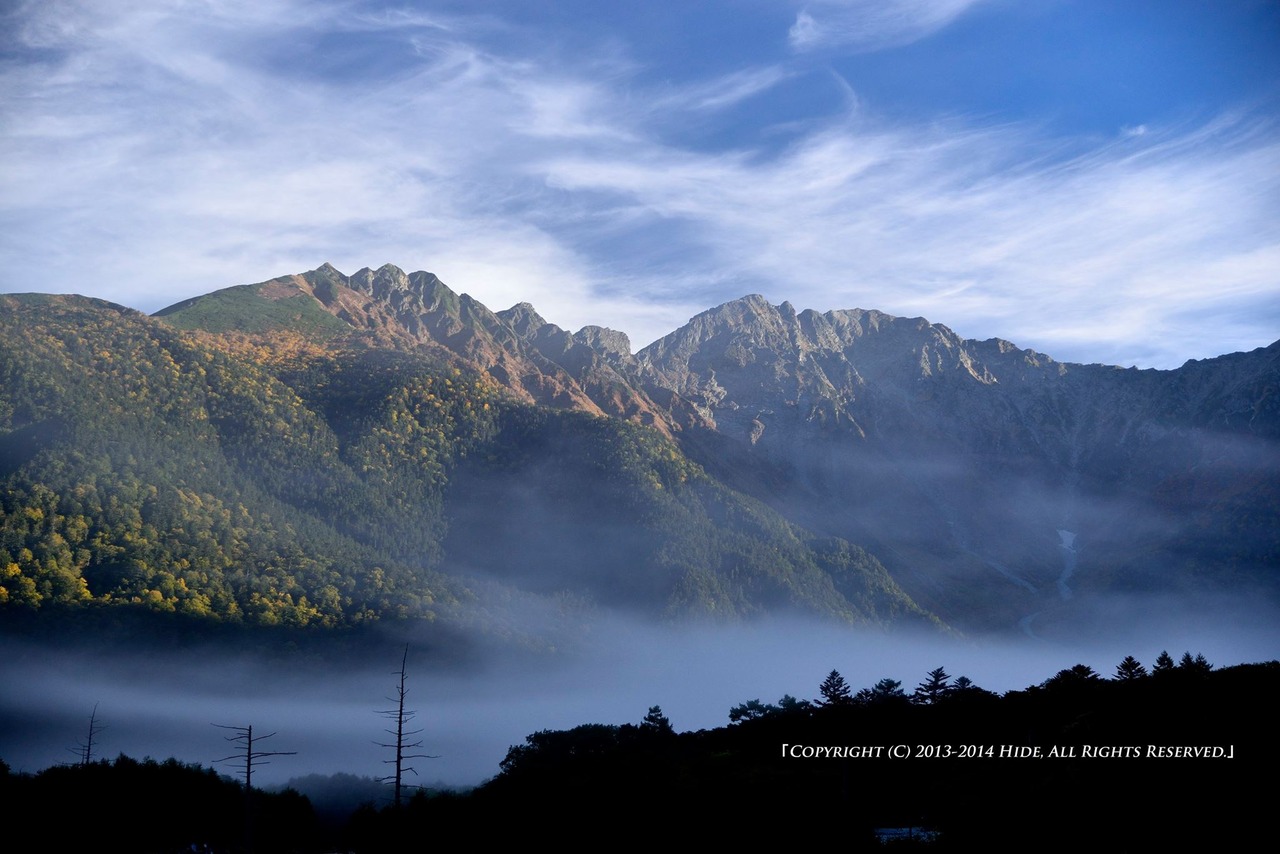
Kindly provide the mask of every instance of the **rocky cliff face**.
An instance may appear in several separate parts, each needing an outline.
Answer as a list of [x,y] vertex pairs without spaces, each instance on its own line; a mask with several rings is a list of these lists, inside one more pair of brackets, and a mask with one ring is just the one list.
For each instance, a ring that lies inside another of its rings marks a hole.
[[1274,512],[1279,505],[1280,345],[1160,371],[1068,364],[997,339],[979,342],[961,339],[945,326],[868,311],[801,312],[751,296],[709,310],[637,354],[640,376],[691,401],[717,432],[748,452],[739,458],[790,474],[760,496],[815,529],[871,545],[917,599],[950,615],[965,596],[1009,620],[1071,612],[1080,593],[1214,586],[1211,578],[1249,579],[1273,590],[1280,546]]

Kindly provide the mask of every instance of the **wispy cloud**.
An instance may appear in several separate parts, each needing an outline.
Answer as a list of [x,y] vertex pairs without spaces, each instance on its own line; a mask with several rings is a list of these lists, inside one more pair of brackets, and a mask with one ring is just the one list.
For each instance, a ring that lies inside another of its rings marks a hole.
[[[797,80],[835,88],[829,75],[771,62],[655,84],[623,62],[501,51],[485,36],[499,26],[493,20],[381,11],[361,3],[173,1],[144,4],[69,2],[18,7],[7,33],[9,62],[0,67],[0,253],[3,290],[80,291],[151,310],[196,293],[331,262],[348,271],[385,262],[432,271],[496,309],[527,299],[562,326],[604,323],[645,344],[706,307],[753,291],[815,309],[860,307],[927,316],[975,337],[1000,335],[1059,357],[1163,365],[1266,342],[1278,324],[1280,146],[1274,122],[1240,113],[1197,125],[1118,130],[1112,139],[1061,140],[1025,126],[973,122],[888,122],[861,108],[847,83],[836,88],[847,115],[806,117],[779,136],[770,128],[716,143],[674,143],[670,130],[686,119],[743,113]],[[911,20],[941,21],[967,4],[932,4]]]
[[[284,2],[256,8],[228,41],[219,28],[238,8],[230,3],[176,3],[147,7],[118,6],[105,15],[98,4],[65,4],[63,9],[30,8],[22,49],[38,49],[27,63],[8,66],[0,80],[9,108],[3,139],[3,255],[42,275],[33,282],[11,267],[6,290],[57,283],[57,289],[87,290],[153,310],[186,293],[313,266],[326,258],[353,268],[389,260],[412,267],[451,266],[461,287],[476,285],[516,302],[553,276],[569,294],[587,287],[574,253],[502,208],[539,187],[519,170],[523,146],[613,131],[591,127],[592,85],[497,59],[421,20]],[[330,76],[298,70],[326,58],[306,49],[302,31],[342,34],[375,27],[401,34],[402,61],[363,79],[352,77],[364,55]],[[302,39],[295,59],[278,59],[279,47]],[[171,290],[178,270],[184,292]]]
[[907,44],[924,38],[945,27],[969,9],[984,0],[810,0],[797,14],[789,33],[789,41],[794,50],[805,51],[835,46],[862,51],[873,51]]
[[678,88],[667,96],[655,96],[649,107],[656,112],[666,110],[716,110],[734,106],[759,94],[766,91],[794,75],[781,67],[775,66],[745,69],[710,80]]
[[622,192],[655,218],[680,220],[701,250],[699,267],[684,274],[727,277],[773,298],[811,307],[875,307],[902,314],[925,314],[981,337],[999,333],[1059,356],[1169,365],[1191,354],[1211,355],[1223,347],[1223,329],[1196,323],[1193,312],[1235,298],[1271,305],[1240,338],[1274,335],[1280,235],[1275,227],[1280,180],[1280,146],[1256,125],[1242,120],[1118,141],[1066,158],[1020,128],[865,128],[841,125],[807,138],[780,157],[764,164],[745,158],[670,152],[648,163],[562,157],[546,167],[558,187]]

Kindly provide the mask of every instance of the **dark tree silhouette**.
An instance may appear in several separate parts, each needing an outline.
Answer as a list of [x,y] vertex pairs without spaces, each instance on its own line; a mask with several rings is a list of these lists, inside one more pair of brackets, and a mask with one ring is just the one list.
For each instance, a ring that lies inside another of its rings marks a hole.
[[945,671],[943,667],[939,667],[927,674],[926,680],[918,684],[913,694],[913,702],[924,705],[930,705],[938,702],[952,690],[952,686],[948,684],[950,677]]
[[669,719],[663,713],[660,706],[655,705],[650,707],[640,726],[641,730],[652,734],[665,735],[674,735],[675,731]]
[[772,714],[806,712],[812,709],[814,704],[806,700],[801,700],[788,694],[780,698],[776,704],[765,704],[757,698],[735,706],[729,711],[729,719],[731,723],[762,718]]
[[731,723],[737,723],[741,721],[752,720],[764,717],[778,709],[771,704],[764,704],[757,698],[738,705],[731,708],[729,712],[729,719]]
[[275,732],[255,737],[252,726],[231,726],[212,724],[216,727],[233,731],[236,734],[225,737],[226,741],[236,743],[238,747],[235,753],[214,761],[215,763],[235,761],[244,763],[243,770],[237,773],[244,779],[246,792],[252,789],[252,772],[255,767],[271,763],[262,760],[268,757],[287,755],[296,755],[296,751],[265,751],[255,748],[255,744],[277,735]]
[[1000,695],[980,687],[967,677],[962,675],[956,679],[947,692],[943,699],[949,702],[953,700],[975,701],[980,700],[995,699]]
[[1166,650],[1161,652],[1157,658],[1153,667],[1152,673],[1157,675],[1172,672],[1175,668],[1175,664],[1172,658]]
[[1102,681],[1100,676],[1089,666],[1081,663],[1060,671],[1052,677],[1042,683],[1042,687],[1049,688],[1063,687],[1087,684]]
[[805,700],[801,700],[789,694],[785,694],[779,700],[777,704],[778,710],[782,712],[798,712],[807,711],[812,708],[812,702]]
[[77,742],[76,747],[67,749],[78,755],[79,759],[78,764],[82,767],[89,765],[93,762],[94,745],[98,735],[107,727],[99,722],[96,715],[98,706],[96,702],[91,714],[85,739]]
[[823,706],[848,705],[852,701],[852,693],[850,687],[838,671],[834,670],[823,680],[819,687],[821,698],[816,705]]
[[409,730],[405,729],[416,716],[418,712],[405,709],[408,646],[406,643],[398,676],[396,696],[387,698],[396,704],[396,708],[378,711],[380,715],[394,723],[395,728],[385,730],[396,738],[393,742],[375,742],[378,746],[395,750],[393,758],[384,760],[384,764],[394,764],[394,773],[379,779],[384,783],[394,785],[393,803],[396,809],[402,805],[403,776],[406,771],[417,776],[416,768],[405,764],[406,760],[421,758],[439,758],[431,755],[408,752],[422,747],[422,740],[410,741],[406,740],[421,733],[423,729]]
[[247,850],[253,851],[253,799],[252,776],[254,767],[271,763],[265,760],[269,757],[285,755],[296,755],[296,751],[266,751],[255,748],[255,744],[277,735],[275,732],[255,737],[252,726],[232,726],[212,724],[216,727],[229,730],[236,734],[225,737],[226,741],[236,744],[238,749],[233,754],[214,761],[217,763],[233,761],[243,763],[243,770],[237,773],[244,779],[245,841]]
[[1146,668],[1136,659],[1131,655],[1126,657],[1116,666],[1115,679],[1118,681],[1131,681],[1142,678],[1148,675]]
[[1204,674],[1212,671],[1212,664],[1209,663],[1203,654],[1198,654],[1193,658],[1188,650],[1179,661],[1178,668],[1181,671]]
[[901,681],[886,677],[881,679],[871,688],[861,689],[853,698],[854,702],[860,705],[878,705],[897,701],[908,702],[907,696],[901,687]]

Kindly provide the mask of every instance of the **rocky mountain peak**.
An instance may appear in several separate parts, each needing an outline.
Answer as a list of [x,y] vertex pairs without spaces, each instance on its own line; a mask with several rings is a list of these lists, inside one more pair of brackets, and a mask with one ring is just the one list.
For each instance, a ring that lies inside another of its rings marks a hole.
[[773,332],[781,331],[783,323],[783,315],[761,295],[753,294],[723,304],[694,316],[686,325],[649,345],[636,354],[638,359],[652,366],[667,365],[685,360],[714,341],[717,349],[731,339],[759,344]]
[[349,278],[351,288],[369,295],[379,300],[387,300],[393,291],[409,291],[409,279],[403,271],[390,264],[385,264],[376,271],[367,268],[363,268]]
[[598,352],[607,357],[615,357],[625,359],[632,359],[631,343],[628,336],[623,332],[599,326],[589,325],[582,328],[573,336],[576,341]]
[[771,304],[763,295],[751,294],[710,309],[697,317],[704,317],[715,322],[733,326],[744,326],[756,321],[773,319],[781,314],[778,307]]
[[300,276],[311,288],[312,294],[327,307],[332,305],[340,298],[342,290],[349,287],[349,279],[327,261],[319,267]]
[[515,331],[517,335],[526,340],[532,340],[543,327],[549,325],[546,320],[539,315],[532,304],[527,302],[521,302],[508,309],[496,312],[497,316],[503,320]]

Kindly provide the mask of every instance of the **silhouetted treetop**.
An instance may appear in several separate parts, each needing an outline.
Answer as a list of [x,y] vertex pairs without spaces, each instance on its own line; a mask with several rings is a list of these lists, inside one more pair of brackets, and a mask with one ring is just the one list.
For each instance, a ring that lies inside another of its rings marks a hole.
[[1142,678],[1148,675],[1146,668],[1136,659],[1131,655],[1125,657],[1116,667],[1115,679],[1119,681],[1130,681]]
[[949,684],[950,677],[941,666],[928,673],[926,679],[917,686],[912,696],[913,701],[919,704],[928,705],[938,702],[953,689]]
[[852,694],[849,685],[840,673],[836,670],[832,670],[819,686],[820,698],[816,704],[820,706],[833,706],[846,705],[852,701]]

